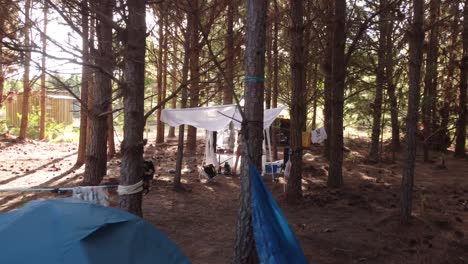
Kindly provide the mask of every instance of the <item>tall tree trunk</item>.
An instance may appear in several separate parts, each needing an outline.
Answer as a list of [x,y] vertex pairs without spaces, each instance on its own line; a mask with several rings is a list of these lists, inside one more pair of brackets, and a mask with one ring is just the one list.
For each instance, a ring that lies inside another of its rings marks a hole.
[[465,1],[463,16],[463,31],[462,35],[463,47],[463,56],[460,65],[460,82],[459,105],[459,113],[457,123],[456,133],[455,152],[456,157],[466,157],[466,139],[467,131],[466,133],[467,123],[467,99],[468,57],[468,7]]
[[311,77],[313,96],[312,109],[313,107],[312,120],[312,130],[315,130],[317,127],[316,120],[317,122],[317,111],[318,91],[318,81],[319,83],[318,76],[318,65],[319,64],[315,63],[313,68],[313,72],[311,72]]
[[[0,109],[2,108],[4,99],[3,92],[4,94],[4,83],[5,79],[4,76],[4,70],[3,66],[4,62],[3,57],[3,46],[1,42],[1,41],[0,42]],[[0,16],[0,28],[4,28],[5,18],[4,16]],[[4,40],[3,39],[4,37],[4,32],[0,32],[0,40]],[[1,7],[0,6],[0,11],[4,12]]]
[[[98,43],[97,57],[94,59],[100,70],[95,72],[96,83],[96,87],[91,90],[92,104],[89,105],[89,142],[87,142],[87,149],[85,171],[83,181],[83,185],[98,185],[106,174],[107,170],[107,135],[108,131],[107,118],[107,112],[111,103],[112,87],[111,78],[108,74],[112,74],[113,66],[112,27],[102,19],[98,18],[96,27]],[[96,4],[98,12],[107,17],[112,19],[112,13],[114,5],[114,0],[106,0]]]
[[409,85],[408,106],[406,130],[407,144],[407,156],[405,160],[401,189],[402,193],[401,202],[401,220],[403,223],[407,223],[411,220],[412,204],[412,196],[414,180],[414,174],[416,154],[416,133],[418,117],[420,92],[421,68],[423,54],[422,53],[424,37],[423,25],[424,5],[424,0],[413,0],[413,19],[411,29],[409,48]]
[[[96,86],[96,74],[97,70],[88,66],[87,71],[89,77],[89,81],[87,82],[88,86],[87,97],[87,125],[86,142],[86,146],[90,141],[90,111],[93,104],[93,98],[94,90]],[[87,56],[88,54],[88,63],[96,63],[95,59],[98,55],[97,50],[95,46],[96,30],[97,19],[93,16],[88,16],[89,22],[89,34],[88,51]],[[90,10],[96,10],[96,3],[93,1],[88,1],[88,3]]]
[[[168,40],[170,32],[169,31],[169,24],[168,17],[167,13],[164,17],[165,22],[164,23],[165,27],[164,32],[164,36],[163,51],[163,74],[162,93],[162,97],[165,101],[167,94],[167,89],[168,77],[167,79],[168,71]],[[165,109],[166,107],[166,103],[164,103],[161,107],[161,109]],[[166,7],[164,8],[165,12],[168,12]]]
[[[175,92],[177,88],[177,77],[178,69],[177,58],[173,58],[172,79],[171,77],[172,92]],[[175,136],[175,127],[170,126],[172,127],[169,128],[168,137],[170,138],[174,138]],[[177,96],[176,96],[171,99],[171,108],[174,109],[177,107]],[[173,52],[176,56],[177,52],[177,40],[173,39]],[[174,35],[177,36],[177,26],[174,30]]]
[[[29,99],[31,91],[30,82],[30,70],[31,52],[27,50],[24,54],[24,64],[23,87],[23,93],[22,112],[20,130],[18,139],[25,139],[27,136],[28,123],[29,105]],[[31,0],[25,0],[25,12],[24,10],[25,15],[24,36],[24,45],[29,49],[30,45],[31,23],[30,17],[31,9]]]
[[112,103],[110,103],[109,106],[109,110],[108,110],[110,114],[107,115],[107,127],[108,125],[107,132],[107,158],[110,159],[114,157],[116,153],[115,143],[114,134],[113,113],[112,115]]
[[430,158],[429,155],[429,146],[432,139],[430,139],[434,126],[434,122],[436,95],[437,73],[438,44],[438,28],[437,21],[439,17],[440,4],[439,0],[430,0],[430,23],[431,27],[426,62],[426,70],[425,79],[423,107],[424,107],[423,115],[424,135],[424,162],[428,162]]
[[392,147],[392,152],[393,160],[395,160],[395,153],[400,150],[401,146],[400,139],[400,130],[398,118],[398,105],[393,75],[394,75],[394,46],[392,36],[393,28],[394,10],[390,8],[389,13],[389,19],[391,20],[386,23],[388,28],[387,31],[386,45],[387,49],[385,54],[386,74],[385,72],[387,87],[387,93],[389,98],[391,121]]
[[343,161],[343,115],[344,93],[346,67],[344,55],[346,34],[345,33],[346,7],[346,0],[335,0],[334,11],[334,25],[333,40],[332,63],[332,79],[333,79],[331,119],[330,142],[330,154],[328,182],[328,186],[333,187],[339,187],[343,185],[342,165]]
[[227,1],[226,33],[225,43],[226,49],[226,83],[223,90],[223,104],[233,104],[233,92],[232,88],[234,84],[234,34],[233,30],[234,24],[234,5],[233,1]]
[[[272,85],[272,108],[276,108],[278,105],[277,100],[278,102],[278,90],[279,82],[278,84],[279,62],[279,51],[278,47],[279,35],[279,9],[277,0],[273,0],[274,6],[274,15],[272,43],[273,62]],[[272,152],[273,160],[278,160],[278,136],[279,136],[277,127],[273,125],[272,130]]]
[[46,57],[45,55],[47,47],[47,38],[46,40],[48,17],[47,19],[48,7],[48,2],[44,0],[44,8],[43,12],[44,12],[43,32],[41,36],[42,48],[41,72],[41,89],[40,112],[40,132],[39,139],[44,140],[46,136],[45,126],[46,120],[46,89],[45,85],[46,77]]
[[[188,23],[185,34],[184,47],[184,56],[182,70],[182,86],[181,94],[182,92],[181,108],[187,108],[187,87],[189,66],[189,62],[190,58],[189,55],[192,43],[191,38],[193,37],[192,32],[193,23]],[[180,124],[178,131],[178,147],[176,163],[176,170],[174,180],[174,190],[178,191],[183,189],[181,183],[181,172],[183,163],[184,145],[184,138],[185,126]],[[187,14],[187,18],[191,16],[189,12]]]
[[[4,78],[3,59],[3,46],[0,42],[0,109],[2,108],[4,99],[3,92],[4,94],[4,84],[5,78]],[[0,18],[0,26],[2,26],[3,25],[2,18]],[[0,34],[0,39],[1,41],[2,37]]]
[[333,81],[332,76],[332,62],[333,40],[334,25],[333,24],[334,2],[330,0],[324,0],[325,4],[324,21],[326,26],[325,47],[323,62],[321,66],[321,70],[324,75],[324,125],[328,138],[325,142],[325,157],[330,160],[330,152],[331,130],[331,124],[332,96],[331,98]]
[[[242,168],[240,182],[240,203],[236,230],[235,253],[233,261],[234,264],[254,263],[258,263],[255,245],[252,223],[251,200],[251,191],[249,169],[251,162],[260,170],[262,155],[263,121],[264,83],[257,80],[264,77],[265,55],[265,36],[267,0],[247,0],[247,20],[245,60],[245,71],[246,79],[244,91],[245,99],[245,123],[243,126],[244,147],[242,151]],[[251,79],[258,81],[249,81],[249,77],[255,77]]]
[[76,166],[81,166],[85,163],[86,153],[87,140],[88,114],[88,88],[91,76],[89,68],[84,64],[89,64],[89,22],[88,5],[88,1],[84,0],[81,7],[82,25],[82,62],[83,60],[81,83],[81,88],[80,95],[82,103],[80,107],[80,130],[79,135],[78,154],[76,164]]
[[[191,36],[191,44],[189,65],[191,82],[190,83],[190,107],[198,107],[199,101],[200,65],[200,55],[199,32],[199,5],[198,0],[191,0],[189,17],[188,21],[193,24],[192,29]],[[186,150],[187,154],[191,155],[195,155],[197,146],[196,142],[197,134],[197,129],[192,126],[188,126]]]
[[[380,33],[379,31],[378,49],[377,53],[378,61],[376,72],[376,92],[374,102],[373,121],[371,141],[371,146],[368,159],[372,162],[379,162],[379,140],[381,132],[382,102],[383,98],[384,80],[389,77],[385,75],[385,52],[389,50],[386,46],[386,41],[387,35],[391,32],[387,32],[388,17],[387,15],[388,11],[384,10],[380,15],[379,24],[378,24]],[[387,5],[387,0],[380,0],[380,9],[383,10]]]
[[[164,17],[166,12],[164,8],[164,3],[161,5],[159,21],[158,25],[159,29],[158,35],[159,39],[158,44],[158,51],[157,86],[157,90],[158,94],[157,99],[157,103],[160,104],[163,99],[163,67],[166,67],[166,65],[163,65],[163,52],[164,40],[167,36],[164,33],[164,24],[165,20]],[[163,109],[161,106],[157,111],[157,122],[156,139],[156,143],[164,143],[164,128],[165,128],[164,124],[161,120],[161,114]]]
[[292,88],[291,105],[291,116],[290,139],[290,144],[292,152],[291,159],[292,166],[289,181],[288,179],[286,197],[289,203],[293,203],[302,197],[302,190],[301,186],[302,178],[302,133],[304,125],[306,121],[306,102],[305,71],[304,62],[305,58],[304,45],[304,38],[303,13],[304,5],[302,0],[290,0],[292,25],[291,36],[291,41],[292,45],[291,52],[291,56],[292,60],[291,65],[292,80],[293,84]]
[[458,43],[459,33],[459,18],[458,14],[460,1],[452,1],[450,9],[450,14],[452,17],[450,35],[451,33],[450,42],[448,49],[448,57],[446,80],[442,83],[443,91],[443,96],[442,96],[444,100],[443,105],[440,111],[442,121],[441,122],[442,135],[449,135],[449,120],[451,112],[450,109],[451,104],[456,101],[456,91],[454,82],[455,78],[455,69],[457,65],[456,56],[457,52],[456,48]]
[[[145,121],[144,114],[145,68],[146,36],[145,5],[145,0],[128,1],[128,15],[126,27],[126,32],[128,37],[124,43],[125,49],[124,77],[126,82],[124,96],[124,138],[121,145],[122,160],[120,181],[120,185],[126,186],[135,184],[141,181],[144,172],[143,165],[143,150],[144,146],[143,139]],[[121,208],[131,213],[142,216],[142,192],[132,194],[120,195],[119,203]]]

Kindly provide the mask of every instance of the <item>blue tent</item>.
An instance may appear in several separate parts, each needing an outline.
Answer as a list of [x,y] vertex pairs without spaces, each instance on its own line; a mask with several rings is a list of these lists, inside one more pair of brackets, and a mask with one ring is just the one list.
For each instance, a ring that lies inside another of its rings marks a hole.
[[174,243],[152,225],[141,218],[121,210],[97,205],[73,199],[50,199],[52,200],[32,201],[21,208],[4,214],[0,214],[0,263],[16,264],[35,263],[62,264],[100,264],[109,263],[116,264],[191,263]]
[[273,197],[264,183],[257,169],[251,164],[249,169],[251,185],[251,195],[253,228],[257,252],[261,263],[270,264],[288,264],[286,263],[303,264],[308,263],[294,234],[290,228],[286,219]]

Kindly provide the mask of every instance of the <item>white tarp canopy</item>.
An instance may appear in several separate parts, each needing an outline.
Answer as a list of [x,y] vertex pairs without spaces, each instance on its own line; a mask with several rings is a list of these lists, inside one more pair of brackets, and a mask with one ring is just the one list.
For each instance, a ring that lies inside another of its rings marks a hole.
[[[236,128],[240,128],[241,124],[235,120],[243,121],[241,115],[236,105],[221,105],[219,106],[213,106],[179,109],[163,109],[161,115],[161,121],[171,126],[176,127],[180,125],[190,125],[194,127],[211,131],[218,131],[223,129],[228,126],[231,120]],[[264,112],[264,124],[263,128],[266,129],[270,127],[273,122],[285,107],[281,106],[277,108],[267,109]]]

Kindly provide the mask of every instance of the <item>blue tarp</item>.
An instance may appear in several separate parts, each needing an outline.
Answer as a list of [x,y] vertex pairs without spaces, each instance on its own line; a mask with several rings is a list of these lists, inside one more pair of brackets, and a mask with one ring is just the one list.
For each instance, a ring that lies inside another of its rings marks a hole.
[[21,208],[4,214],[0,214],[0,263],[11,264],[39,263],[58,264],[103,264],[107,263],[118,264],[191,263],[174,243],[152,225],[141,218],[121,210],[97,205],[73,199],[49,199],[51,200],[33,201]]
[[270,264],[281,264],[292,263],[297,264],[308,263],[294,234],[290,228],[286,219],[278,205],[265,185],[257,169],[252,165],[250,165],[251,192],[252,212],[253,228],[257,252],[261,263]]

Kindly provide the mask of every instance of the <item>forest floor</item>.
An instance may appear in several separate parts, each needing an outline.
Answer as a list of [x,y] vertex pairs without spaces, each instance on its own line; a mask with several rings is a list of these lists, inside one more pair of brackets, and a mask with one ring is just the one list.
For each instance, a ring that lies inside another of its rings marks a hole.
[[[347,140],[348,151],[343,169],[345,186],[339,189],[330,189],[326,187],[327,162],[321,155],[324,150],[316,146],[304,156],[305,169],[303,179],[304,199],[296,205],[288,205],[285,201],[282,184],[265,181],[279,203],[298,239],[310,263],[468,263],[468,160],[457,160],[446,154],[446,169],[440,168],[440,161],[423,164],[421,154],[417,158],[413,207],[414,219],[412,225],[406,226],[399,224],[399,206],[400,186],[404,152],[397,154],[397,163],[390,162],[390,158],[384,156],[381,164],[370,164],[366,162],[368,142],[360,140]],[[151,192],[144,197],[144,217],[166,233],[174,240],[194,263],[229,263],[233,253],[239,190],[239,177],[217,176],[214,182],[200,181],[197,172],[183,174],[183,182],[188,192],[174,192],[172,188],[172,174],[168,173],[175,163],[176,142],[171,142],[145,148],[145,155],[156,160],[157,171]],[[83,167],[77,170],[73,169],[77,148],[76,144],[63,144],[32,141],[17,143],[9,139],[0,139],[0,189],[18,187],[71,186],[78,184],[82,178]],[[37,193],[0,193],[0,211],[4,212],[15,208],[32,199],[68,196],[68,194]],[[120,160],[114,157],[108,164],[109,168],[105,183],[115,183],[118,177]],[[197,162],[194,157],[185,159],[188,167],[195,169]],[[203,153],[204,146],[200,140],[199,153]],[[117,197],[113,191],[111,197],[115,205]]]

